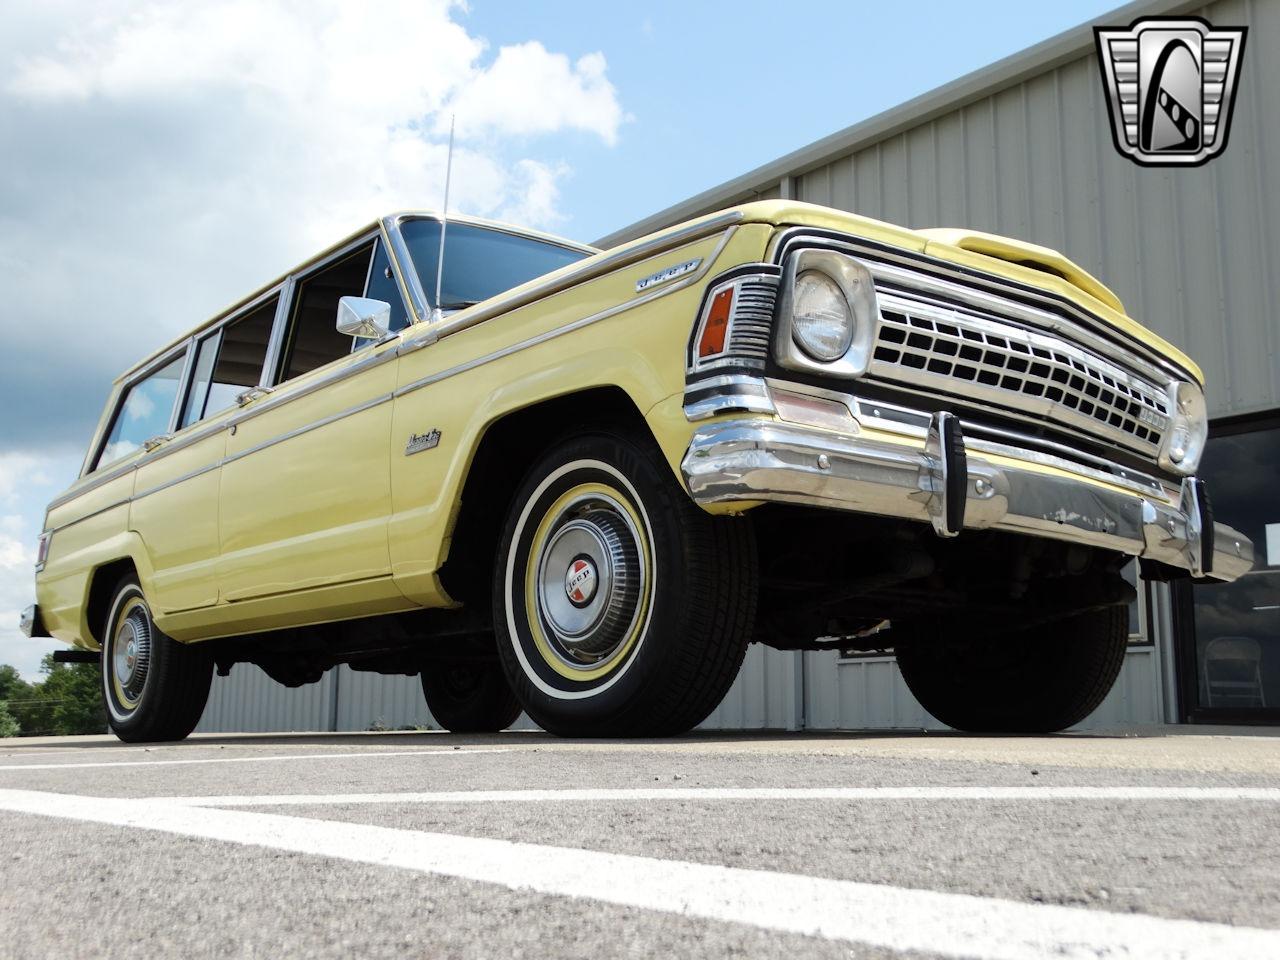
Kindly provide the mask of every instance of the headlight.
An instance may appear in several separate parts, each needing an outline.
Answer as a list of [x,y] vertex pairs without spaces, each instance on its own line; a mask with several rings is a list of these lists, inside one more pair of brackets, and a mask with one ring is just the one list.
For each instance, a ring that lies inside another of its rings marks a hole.
[[862,376],[869,364],[879,320],[873,277],[865,265],[853,257],[830,250],[809,248],[797,251],[788,257],[781,276],[774,344],[776,362],[784,368],[832,377],[850,378]]
[[837,360],[845,354],[852,338],[853,326],[851,311],[842,291],[834,279],[818,270],[808,270],[796,277],[792,323],[792,333],[796,343],[814,359],[825,362]]
[[1205,447],[1208,431],[1207,409],[1203,392],[1197,384],[1186,382],[1180,382],[1171,387],[1170,396],[1173,408],[1172,420],[1164,442],[1160,458],[1161,466],[1185,475],[1190,475],[1196,472]]

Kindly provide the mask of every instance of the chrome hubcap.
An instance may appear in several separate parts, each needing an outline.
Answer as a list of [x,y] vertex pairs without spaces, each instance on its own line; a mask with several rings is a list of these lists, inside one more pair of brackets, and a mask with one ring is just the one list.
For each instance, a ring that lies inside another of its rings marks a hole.
[[590,496],[568,504],[556,518],[539,560],[537,580],[538,604],[556,654],[573,665],[597,663],[611,655],[625,637],[636,615],[645,573],[637,546],[637,532],[622,509],[604,497]]
[[152,637],[150,621],[143,609],[135,607],[121,621],[114,638],[112,654],[112,666],[118,695],[124,706],[135,706],[140,699],[149,669]]

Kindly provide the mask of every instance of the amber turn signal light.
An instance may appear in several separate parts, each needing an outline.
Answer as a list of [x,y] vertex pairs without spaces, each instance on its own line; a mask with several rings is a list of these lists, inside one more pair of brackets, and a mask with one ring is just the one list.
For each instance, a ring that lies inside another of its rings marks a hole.
[[699,359],[717,355],[724,352],[732,309],[734,288],[731,286],[717,293],[712,299],[698,347]]

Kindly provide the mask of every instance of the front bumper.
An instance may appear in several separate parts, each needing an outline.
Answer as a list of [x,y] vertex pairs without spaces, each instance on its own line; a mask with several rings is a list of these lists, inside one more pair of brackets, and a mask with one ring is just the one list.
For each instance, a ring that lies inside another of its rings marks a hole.
[[38,605],[33,604],[24,609],[20,614],[19,629],[27,638],[48,638],[49,634],[43,623]]
[[1013,467],[964,449],[957,423],[947,426],[939,413],[923,448],[838,433],[773,420],[739,419],[707,425],[696,432],[681,466],[691,495],[699,503],[780,501],[928,522],[943,536],[965,529],[995,529],[1105,548],[1229,582],[1245,574],[1253,565],[1253,542],[1231,527],[1211,521],[1197,481],[1184,480],[1180,505],[1104,486],[1064,471]]

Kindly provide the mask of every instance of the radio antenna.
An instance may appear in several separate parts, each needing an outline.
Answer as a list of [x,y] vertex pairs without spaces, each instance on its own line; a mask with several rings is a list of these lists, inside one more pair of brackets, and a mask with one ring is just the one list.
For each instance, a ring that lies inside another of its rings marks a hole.
[[441,234],[439,248],[434,306],[435,320],[444,317],[441,302],[449,197],[454,139],[454,128],[456,116],[451,114],[451,122],[447,160],[443,210],[441,220]]

